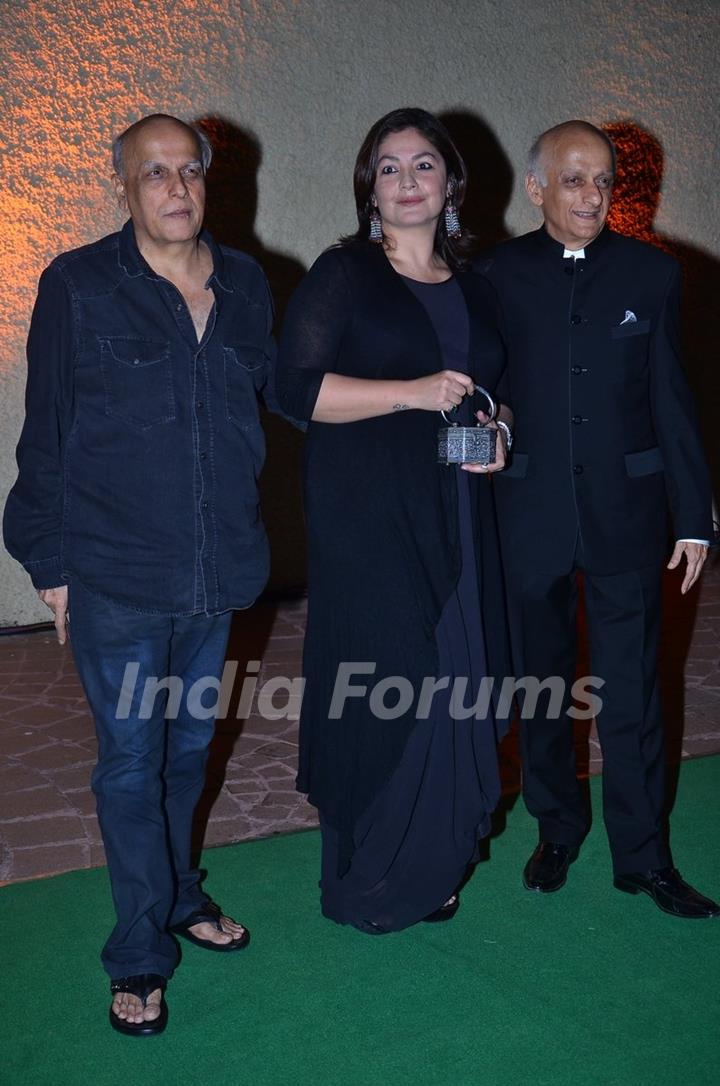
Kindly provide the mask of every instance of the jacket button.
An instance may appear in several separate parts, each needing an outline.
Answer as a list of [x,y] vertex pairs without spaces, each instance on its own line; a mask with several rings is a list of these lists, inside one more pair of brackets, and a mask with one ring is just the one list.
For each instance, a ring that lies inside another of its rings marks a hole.
[[573,314],[571,318],[571,325],[579,325],[582,321],[582,317],[577,314]]
[[583,465],[579,464],[575,464],[573,468],[574,474],[578,475],[582,474],[584,470]]
[[571,373],[574,375],[580,375],[583,371],[581,367],[579,366],[573,366],[571,369]]
[[202,401],[198,401],[197,403],[197,407],[198,409],[202,409],[204,406],[204,402]]
[[574,415],[571,420],[574,424],[578,425],[582,423],[584,421],[582,416],[578,415]]

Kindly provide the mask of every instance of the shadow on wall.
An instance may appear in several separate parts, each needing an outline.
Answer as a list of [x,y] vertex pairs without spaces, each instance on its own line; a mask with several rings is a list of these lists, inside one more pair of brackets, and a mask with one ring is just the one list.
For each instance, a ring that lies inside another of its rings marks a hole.
[[511,163],[491,127],[478,114],[458,109],[439,114],[439,118],[446,126],[466,163],[469,177],[466,197],[461,212],[462,226],[476,237],[479,251],[511,237],[505,222],[505,215],[512,196],[514,173]]
[[[267,276],[275,303],[277,332],[290,296],[306,271],[300,262],[289,256],[266,248],[255,232],[257,204],[257,176],[262,157],[261,146],[254,134],[222,117],[206,116],[194,122],[208,134],[214,149],[213,161],[208,174],[205,224],[217,241],[250,254],[259,262]],[[266,412],[262,420],[267,440],[267,459],[260,483],[261,506],[270,541],[272,565],[268,593],[285,595],[304,586],[306,582],[305,536],[300,485],[303,442],[303,435],[283,420]]]
[[720,262],[706,252],[679,239],[656,232],[654,222],[660,201],[665,154],[659,139],[634,121],[608,122],[602,126],[615,144],[618,158],[617,175],[608,222],[611,227],[619,232],[656,245],[676,258],[683,268],[682,335],[686,370],[696,398],[702,435],[717,496],[720,482],[720,430],[717,423],[717,405],[720,400],[720,371],[715,360],[720,331],[720,309],[716,301],[720,295]]

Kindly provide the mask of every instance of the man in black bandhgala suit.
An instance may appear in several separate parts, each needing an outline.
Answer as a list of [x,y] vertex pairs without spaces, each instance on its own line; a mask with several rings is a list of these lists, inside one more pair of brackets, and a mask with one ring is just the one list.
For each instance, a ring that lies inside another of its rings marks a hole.
[[[614,233],[605,226],[615,170],[615,149],[605,133],[586,122],[571,121],[544,132],[531,151],[526,181],[527,196],[544,214],[544,225],[536,231],[497,246],[478,265],[495,287],[501,301],[508,354],[505,389],[516,420],[512,463],[495,484],[510,604],[516,674],[539,677],[562,676],[568,693],[575,678],[577,571],[583,572],[592,674],[603,681],[597,724],[604,757],[603,800],[617,889],[648,893],[662,910],[687,918],[719,916],[720,908],[688,885],[674,868],[663,824],[666,769],[657,670],[662,571],[668,555],[668,512],[675,542],[668,568],[683,570],[682,592],[688,591],[700,574],[712,533],[711,490],[690,391],[680,361],[678,323],[681,270],[671,257],[652,246]],[[522,720],[523,783],[526,805],[539,823],[539,843],[524,869],[524,885],[532,891],[559,890],[589,828],[589,815],[576,775],[570,694],[559,717],[545,701]]]

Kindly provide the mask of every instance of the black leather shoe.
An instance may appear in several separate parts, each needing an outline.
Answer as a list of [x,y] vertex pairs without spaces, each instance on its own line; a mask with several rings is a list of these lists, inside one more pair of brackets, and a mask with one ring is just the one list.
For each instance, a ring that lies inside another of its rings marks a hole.
[[544,893],[549,893],[559,890],[566,882],[569,865],[578,857],[578,848],[550,842],[541,842],[536,848],[526,865],[523,874],[523,883],[526,889]]
[[705,897],[684,881],[676,868],[666,867],[645,872],[618,875],[614,879],[614,887],[628,894],[647,893],[661,910],[675,916],[691,919],[706,919],[720,916],[720,905]]

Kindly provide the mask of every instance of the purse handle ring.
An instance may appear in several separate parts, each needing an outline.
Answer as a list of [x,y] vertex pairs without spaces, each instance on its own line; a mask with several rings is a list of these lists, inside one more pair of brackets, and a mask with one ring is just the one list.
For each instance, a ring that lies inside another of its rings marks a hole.
[[[488,391],[482,386],[478,384],[474,384],[473,391],[470,395],[474,395],[478,393],[482,394],[486,399],[490,408],[489,415],[489,421],[493,421],[496,417],[498,408],[497,404]],[[440,412],[444,420],[450,425],[457,426],[457,423],[449,419],[445,411],[441,410]],[[453,407],[450,413],[457,411],[457,407]]]

